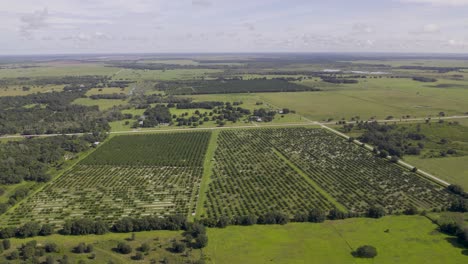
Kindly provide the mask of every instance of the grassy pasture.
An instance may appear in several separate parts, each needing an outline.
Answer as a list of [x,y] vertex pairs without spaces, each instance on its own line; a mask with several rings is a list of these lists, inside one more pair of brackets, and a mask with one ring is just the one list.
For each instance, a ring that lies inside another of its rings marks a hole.
[[417,157],[412,156],[408,156],[403,159],[411,164],[436,176],[451,183],[456,184],[462,185],[466,191],[468,188],[468,156],[457,157],[435,158],[425,159]]
[[41,63],[35,64],[39,67],[26,68],[4,69],[0,69],[0,78],[7,78],[30,77],[60,76],[94,75],[111,75],[118,71],[118,68],[106,67],[102,64],[88,63],[69,63],[51,62],[49,63]]
[[127,100],[115,99],[99,99],[95,100],[88,98],[79,98],[75,100],[74,99],[73,104],[76,104],[88,106],[98,106],[101,111],[109,109],[115,106],[122,105],[127,105],[128,101]]
[[[467,258],[468,250],[452,245],[454,239],[437,231],[437,226],[433,224],[426,218],[419,216],[390,216],[379,219],[366,219],[362,218],[332,221],[327,221],[321,224],[310,224],[294,223],[281,226],[258,226],[244,227],[234,226],[223,229],[209,229],[208,233],[210,242],[206,251],[213,263],[323,263],[425,263],[465,263]],[[350,253],[359,246],[367,244],[375,246],[378,252],[377,256],[374,260],[356,259]],[[387,228],[389,232],[384,232]]]
[[[4,251],[3,255],[7,255],[15,249],[28,242],[34,240],[41,245],[52,242],[58,245],[59,253],[46,253],[56,259],[61,259],[63,255],[69,256],[69,263],[79,263],[79,261],[85,261],[85,263],[116,263],[121,264],[134,263],[149,263],[153,259],[158,262],[162,261],[167,258],[168,263],[182,263],[189,260],[195,261],[201,258],[201,250],[193,249],[187,257],[182,254],[173,253],[167,249],[172,247],[172,241],[175,240],[179,241],[183,239],[181,232],[177,231],[147,231],[136,233],[136,239],[132,241],[129,240],[131,234],[109,233],[102,235],[70,236],[55,235],[44,237],[37,237],[25,239],[11,239],[11,250]],[[151,249],[144,257],[144,260],[138,261],[132,260],[137,250],[143,243],[148,243]],[[94,248],[93,253],[75,254],[72,250],[80,243],[91,244]],[[132,253],[126,255],[118,253],[114,250],[119,242],[125,242],[131,246],[133,250]],[[96,255],[94,259],[89,258],[92,254]],[[41,257],[40,260],[45,262],[45,257]]]
[[7,86],[0,86],[0,96],[22,96],[35,93],[44,93],[48,92],[57,91],[58,92],[63,90],[63,85],[53,85],[37,86],[23,85],[31,88],[27,91],[23,91],[22,86],[18,85],[9,85]]

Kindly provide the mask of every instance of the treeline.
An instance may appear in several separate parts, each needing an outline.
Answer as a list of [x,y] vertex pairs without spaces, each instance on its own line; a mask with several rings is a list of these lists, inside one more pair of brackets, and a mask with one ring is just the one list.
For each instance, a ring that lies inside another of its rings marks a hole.
[[[377,149],[386,155],[401,157],[405,154],[412,155],[418,155],[424,147],[422,140],[426,138],[425,135],[417,131],[413,132],[406,129],[400,129],[395,125],[380,124],[376,122],[358,122],[357,128],[366,130],[358,139],[362,142],[371,144],[377,147]],[[345,129],[349,129],[355,125],[345,125]],[[417,141],[421,141],[414,145],[410,140]]]
[[463,69],[468,69],[464,67],[444,67],[426,66],[401,66],[397,68],[399,69],[412,70],[419,70],[436,71],[439,73],[446,73],[454,71],[459,71]]
[[437,82],[437,79],[436,78],[424,77],[413,77],[412,80],[422,82]]
[[176,107],[178,109],[195,109],[199,108],[202,109],[212,109],[218,106],[223,106],[224,104],[224,102],[218,101],[204,101],[202,102],[194,102],[182,103],[178,103]]
[[103,99],[126,99],[127,97],[127,95],[122,93],[113,93],[111,94],[96,94],[88,97],[94,100]]
[[171,123],[172,119],[172,116],[170,112],[169,108],[163,105],[156,105],[156,106],[148,108],[147,109],[144,113],[145,117],[142,121],[143,122],[142,127],[153,127],[158,125],[161,123]]
[[342,78],[333,77],[329,76],[321,76],[322,81],[330,83],[339,84],[354,84],[358,83],[358,80]]
[[311,91],[317,91],[321,89],[305,86],[281,79],[282,78],[274,79],[258,78],[260,79],[242,80],[237,79],[223,80],[191,81],[189,82],[164,82],[156,85],[156,89],[172,94],[209,94],[232,93],[266,92],[288,92]]
[[47,172],[50,167],[60,167],[63,162],[66,153],[78,153],[87,150],[92,142],[101,141],[106,137],[106,133],[96,133],[80,137],[58,136],[54,137],[26,139],[22,141],[10,141],[0,145],[0,184],[14,184],[19,183],[24,180],[42,182],[50,181],[50,176]]
[[7,134],[21,134],[25,135],[38,134],[69,133],[79,133],[105,130],[106,131],[110,129],[108,122],[103,114],[97,106],[87,106],[71,104],[76,99],[84,96],[84,91],[71,91],[65,92],[38,93],[24,96],[0,97],[0,135]]

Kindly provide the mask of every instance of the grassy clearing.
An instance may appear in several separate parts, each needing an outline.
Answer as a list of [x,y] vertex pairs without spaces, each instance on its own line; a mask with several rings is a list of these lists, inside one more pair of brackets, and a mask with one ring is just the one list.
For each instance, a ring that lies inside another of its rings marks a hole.
[[468,188],[468,156],[456,157],[436,158],[424,159],[417,157],[412,156],[408,156],[403,159],[411,164],[440,178],[454,184],[458,184],[462,186],[467,190]]
[[219,131],[215,131],[211,133],[211,136],[206,153],[203,168],[203,175],[201,180],[200,189],[197,200],[195,216],[199,216],[203,215],[205,211],[204,204],[206,200],[207,196],[208,187],[211,180],[212,171],[214,160],[214,154],[217,146],[217,142]]
[[[183,238],[180,231],[147,231],[145,232],[138,232],[134,241],[130,241],[131,234],[110,233],[103,235],[69,236],[55,235],[44,237],[39,237],[24,239],[11,239],[12,246],[10,250],[4,252],[3,255],[7,255],[22,244],[32,240],[36,240],[38,244],[44,245],[51,242],[56,243],[59,249],[59,253],[47,253],[56,259],[60,259],[64,255],[69,256],[69,263],[78,263],[80,260],[86,263],[117,263],[121,264],[132,263],[149,263],[153,259],[158,262],[167,259],[168,263],[182,263],[189,260],[195,261],[201,258],[201,250],[193,249],[188,255],[172,253],[168,250],[172,245],[172,240],[182,240]],[[144,257],[143,261],[134,261],[132,258],[143,243],[148,243],[151,249]],[[73,253],[73,248],[80,243],[92,244],[94,248],[93,253],[89,253],[79,254]],[[119,242],[127,242],[133,249],[132,253],[126,255],[118,253],[113,250]],[[94,253],[95,259],[88,259]],[[45,262],[45,256],[40,259]]]
[[128,101],[127,100],[107,99],[101,99],[95,100],[88,98],[79,98],[72,102],[76,104],[88,106],[98,106],[100,110],[106,110],[119,105],[127,105]]
[[7,86],[0,86],[0,96],[22,96],[35,93],[42,93],[56,91],[58,92],[63,90],[63,85],[51,85],[39,86],[35,86],[23,85],[29,87],[30,89],[26,91],[22,89],[23,87],[24,86],[16,85],[9,85]]
[[[297,223],[288,224],[284,226],[263,226],[259,225],[248,227],[233,226],[225,229],[209,229],[208,234],[211,241],[206,251],[212,263],[220,264],[227,263],[367,263],[466,263],[468,250],[452,245],[453,239],[436,231],[437,226],[424,217],[418,216],[389,216],[379,219],[366,219],[362,218],[333,221],[327,221],[321,224]],[[378,251],[378,256],[373,260],[357,259],[352,257],[351,252],[358,247],[365,244],[374,245]],[[389,232],[384,232],[387,228]]]
[[40,67],[5,69],[0,69],[0,78],[7,78],[30,77],[60,76],[94,75],[110,75],[118,71],[119,69],[110,67],[106,67],[102,64],[90,63],[62,63],[58,62],[54,63],[53,62],[49,63],[43,63],[35,64]]

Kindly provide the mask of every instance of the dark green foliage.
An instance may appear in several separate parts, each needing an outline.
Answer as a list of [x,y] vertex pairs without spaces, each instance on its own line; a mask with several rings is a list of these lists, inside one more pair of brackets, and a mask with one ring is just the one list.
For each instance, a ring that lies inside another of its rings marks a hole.
[[54,257],[52,256],[47,256],[46,259],[46,264],[55,264],[56,263]]
[[379,206],[373,206],[368,209],[367,216],[371,218],[380,218],[386,215],[385,209],[383,207]]
[[[42,182],[50,181],[50,176],[47,172],[50,166],[59,167],[63,161],[63,157],[66,152],[70,152],[77,153],[89,149],[89,142],[83,137],[56,136],[47,138],[35,138],[22,141],[11,141],[5,144],[0,144],[0,183],[7,184],[12,184],[19,183],[23,180]],[[25,197],[27,193],[19,194],[19,190],[13,197],[16,202]]]
[[130,245],[126,243],[122,242],[119,242],[117,246],[117,247],[116,251],[122,254],[130,254],[132,251],[132,249]]
[[203,248],[207,246],[208,242],[208,236],[205,234],[200,234],[199,236],[195,238],[195,242],[194,247],[197,248]]
[[404,212],[405,215],[415,215],[419,213],[419,211],[417,207],[413,205],[409,206]]
[[49,253],[54,253],[58,252],[58,245],[56,243],[50,242],[52,243],[46,243],[44,247],[46,252]]
[[85,243],[79,243],[75,248],[74,246],[73,252],[79,254],[85,253],[86,247]]
[[437,82],[437,79],[433,78],[425,77],[414,77],[412,78],[414,81],[425,82]]
[[261,216],[260,216],[257,222],[259,224],[279,224],[283,225],[289,222],[289,217],[285,213],[279,212],[269,212],[265,214]]
[[230,224],[231,223],[231,219],[229,217],[225,216],[221,216],[218,220],[216,224],[216,227],[223,228],[224,228]]
[[133,258],[135,260],[143,260],[144,259],[144,255],[140,252],[137,252]]
[[149,244],[148,243],[144,243],[140,246],[139,250],[142,252],[147,252],[151,250],[149,249],[151,249]]
[[147,109],[144,113],[146,118],[143,121],[143,127],[153,127],[158,125],[161,123],[170,123],[172,120],[172,116],[169,110],[170,109],[163,105],[157,105],[155,106]]
[[451,211],[460,212],[468,212],[468,199],[467,199],[460,197],[454,197],[449,207],[450,212]]
[[335,208],[329,211],[328,218],[331,220],[336,220],[345,219],[347,218],[347,214],[346,213],[339,210]]
[[21,238],[32,237],[39,235],[41,228],[40,224],[36,222],[28,222],[18,228],[16,232],[16,236]]
[[[27,135],[36,134],[69,133],[89,132],[110,129],[109,125],[97,106],[92,107],[72,104],[72,101],[83,96],[86,91],[58,92],[40,93],[23,96],[5,97],[0,97],[0,135],[7,134],[14,134],[18,133]],[[25,108],[24,105],[37,105],[31,108]],[[47,107],[40,107],[44,105]]]
[[365,258],[373,258],[377,256],[377,251],[375,247],[369,245],[365,245],[360,247],[354,252],[354,254],[356,257]]
[[135,218],[126,217],[116,221],[112,227],[113,232],[123,233],[143,231],[152,230],[181,230],[187,228],[187,220],[185,216],[181,215],[171,215],[163,218],[156,216],[147,216],[139,219]]
[[43,236],[47,236],[53,234],[54,230],[54,226],[50,224],[44,224],[44,226],[43,224],[39,233],[39,235]]
[[283,79],[272,79],[260,78],[262,79],[240,80],[218,80],[187,82],[182,83],[180,82],[167,82],[156,85],[158,89],[165,91],[170,94],[208,94],[231,93],[265,92],[288,92],[311,91],[317,91],[319,89],[296,84]]
[[318,223],[324,222],[326,218],[326,213],[320,209],[314,208],[310,210],[308,216],[308,220],[309,222]]
[[186,245],[184,243],[180,242],[176,242],[178,241],[174,242],[172,246],[172,250],[176,253],[181,253],[185,251],[186,247]]
[[452,184],[447,187],[449,191],[450,191],[455,194],[462,195],[465,193],[463,187],[459,185],[453,184]]
[[11,245],[11,241],[8,239],[4,239],[2,242],[3,248],[6,250],[10,249]]
[[209,132],[194,132],[192,133],[176,133],[129,136],[116,136],[99,148],[82,162],[82,164],[97,165],[145,165],[168,166],[182,166],[186,167],[193,166],[202,166],[206,150],[211,133]]

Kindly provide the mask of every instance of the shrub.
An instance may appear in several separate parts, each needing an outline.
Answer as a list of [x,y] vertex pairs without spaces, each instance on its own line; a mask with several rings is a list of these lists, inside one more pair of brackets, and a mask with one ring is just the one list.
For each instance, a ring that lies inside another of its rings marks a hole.
[[126,243],[122,242],[119,242],[117,246],[117,252],[121,253],[122,254],[128,254],[132,252],[132,250],[131,246]]
[[8,239],[4,239],[2,242],[4,249],[6,250],[10,249],[11,245],[11,241]]
[[354,252],[354,256],[362,258],[373,258],[377,256],[377,251],[375,247],[369,245],[365,245],[360,247]]
[[319,209],[314,208],[309,211],[308,220],[309,222],[320,223],[325,221],[326,217],[326,216],[325,212]]
[[185,251],[186,247],[187,246],[183,243],[179,242],[174,242],[172,247],[173,251],[177,253],[181,253]]
[[380,206],[374,206],[370,208],[369,207],[367,214],[368,217],[375,218],[380,218],[384,216],[385,216],[386,213],[384,208]]
[[46,243],[44,248],[47,253],[51,253],[58,252],[58,247],[56,243]]
[[203,234],[199,235],[195,240],[195,247],[198,248],[202,248],[206,247],[208,243],[208,239],[207,235]]

